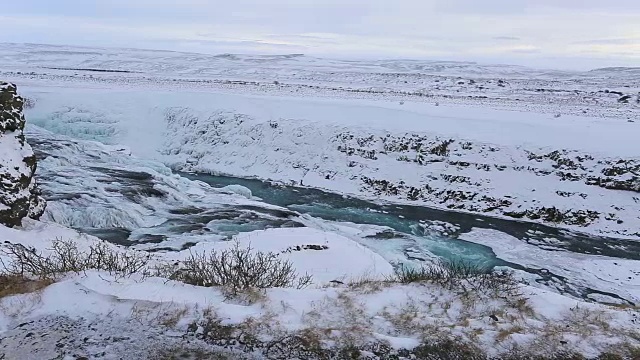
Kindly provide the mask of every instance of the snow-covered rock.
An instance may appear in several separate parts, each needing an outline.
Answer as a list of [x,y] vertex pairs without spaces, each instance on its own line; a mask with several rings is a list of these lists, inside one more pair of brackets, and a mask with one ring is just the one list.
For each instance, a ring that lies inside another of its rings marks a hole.
[[229,185],[222,188],[221,189],[221,190],[240,195],[249,199],[253,198],[252,197],[252,193],[251,190],[246,187],[240,185],[232,184],[234,185]]
[[10,226],[20,225],[23,217],[39,218],[44,211],[45,202],[42,197],[33,177],[36,169],[36,158],[31,148],[26,142],[23,132],[25,121],[23,113],[24,100],[17,93],[17,87],[11,83],[0,82],[0,223]]

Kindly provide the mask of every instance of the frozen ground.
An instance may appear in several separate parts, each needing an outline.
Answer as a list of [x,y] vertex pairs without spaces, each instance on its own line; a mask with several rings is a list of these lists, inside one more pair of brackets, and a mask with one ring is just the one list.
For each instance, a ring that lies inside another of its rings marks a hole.
[[[0,227],[0,240],[46,249],[55,238],[70,239],[85,245],[100,240],[71,230],[67,226],[131,248],[127,251],[153,250],[156,261],[177,261],[192,251],[228,248],[230,237],[258,249],[276,251],[317,280],[311,289],[269,289],[256,304],[225,298],[221,292],[153,278],[116,279],[102,272],[72,275],[38,293],[1,298],[4,353],[26,359],[23,349],[38,349],[37,359],[70,356],[120,358],[125,353],[143,358],[155,344],[181,344],[189,323],[203,318],[203,309],[211,308],[227,325],[257,324],[262,340],[312,327],[324,330],[330,341],[359,335],[360,344],[383,339],[398,349],[418,345],[415,328],[459,336],[497,354],[517,344],[534,346],[543,352],[577,350],[589,356],[637,338],[640,277],[635,242],[640,239],[640,104],[640,71],[636,69],[606,69],[577,73],[463,63],[399,61],[351,62],[295,56],[267,57],[226,55],[218,56],[164,52],[4,44],[0,52],[0,78],[18,83],[20,91],[30,99],[28,137],[38,154],[40,183],[50,204],[43,222],[28,222],[20,231]],[[601,238],[573,233],[515,235],[488,225],[468,229],[452,220],[421,219],[423,238],[415,228],[403,235],[388,227],[323,220],[287,209],[262,202],[243,187],[231,186],[219,189],[172,174],[171,170],[219,173],[270,180],[280,184],[319,188],[374,201],[417,205],[533,222],[607,237]],[[421,241],[443,247],[460,246],[457,238],[492,248],[467,246],[517,269],[517,275],[531,285],[519,285],[532,310],[520,308],[503,298],[481,297],[471,304],[452,291],[428,286],[348,283],[351,279],[388,276],[397,263],[429,261],[435,256]],[[575,296],[587,294],[589,301],[625,304],[617,307],[586,303]],[[328,249],[291,251],[311,244]],[[162,319],[181,316],[170,326]],[[195,337],[192,345],[210,347]],[[52,335],[49,327],[67,329]]]

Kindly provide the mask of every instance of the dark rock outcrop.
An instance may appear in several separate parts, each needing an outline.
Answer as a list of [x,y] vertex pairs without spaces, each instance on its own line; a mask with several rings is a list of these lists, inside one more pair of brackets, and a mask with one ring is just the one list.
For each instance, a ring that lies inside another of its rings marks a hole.
[[44,211],[46,205],[35,182],[34,175],[36,168],[36,158],[30,146],[26,142],[23,132],[25,121],[23,113],[24,100],[17,93],[17,89],[15,85],[0,81],[0,224],[8,226],[19,226],[23,218],[28,217],[36,219],[40,217]]

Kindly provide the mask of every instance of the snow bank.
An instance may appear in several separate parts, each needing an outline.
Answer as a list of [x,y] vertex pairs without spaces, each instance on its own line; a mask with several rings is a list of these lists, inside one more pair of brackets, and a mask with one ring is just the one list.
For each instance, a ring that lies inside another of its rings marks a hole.
[[[4,243],[8,242],[16,244],[21,244],[29,248],[35,249],[38,251],[45,251],[50,248],[52,242],[58,239],[74,241],[78,243],[80,249],[86,249],[92,244],[99,242],[100,240],[95,238],[71,229],[54,223],[37,221],[30,219],[25,219],[21,228],[8,228],[4,226],[0,226],[0,243]],[[6,256],[2,259],[6,261]]]
[[239,185],[228,185],[221,188],[219,189],[222,191],[229,191],[229,192],[237,194],[247,198],[247,199],[251,199],[252,198],[252,194],[251,190],[243,186]]
[[217,242],[201,242],[185,252],[165,255],[172,259],[180,259],[194,252],[207,252],[213,250],[226,250],[238,244],[243,248],[250,247],[255,251],[278,253],[282,259],[290,260],[299,274],[311,274],[315,285],[320,285],[335,281],[345,282],[362,278],[382,279],[394,273],[393,267],[384,258],[354,241],[340,235],[311,228],[296,228],[294,229],[272,229],[240,234],[235,237],[233,241]]
[[492,248],[496,255],[503,260],[529,268],[543,270],[565,278],[575,279],[574,284],[590,289],[596,289],[605,293],[615,294],[634,303],[640,303],[640,261],[593,255],[589,255],[553,250],[546,250],[537,246],[529,244],[505,233],[490,229],[474,229],[467,233],[460,235],[460,239],[484,245]]

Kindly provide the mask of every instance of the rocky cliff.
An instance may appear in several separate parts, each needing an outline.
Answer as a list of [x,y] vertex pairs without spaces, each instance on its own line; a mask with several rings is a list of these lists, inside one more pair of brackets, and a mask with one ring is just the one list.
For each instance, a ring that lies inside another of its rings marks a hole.
[[36,168],[36,158],[31,148],[27,143],[23,134],[25,123],[23,112],[24,100],[17,93],[17,87],[13,84],[0,82],[0,223],[9,226],[19,226],[24,217],[39,218],[44,211],[46,205],[35,182],[34,175]]

